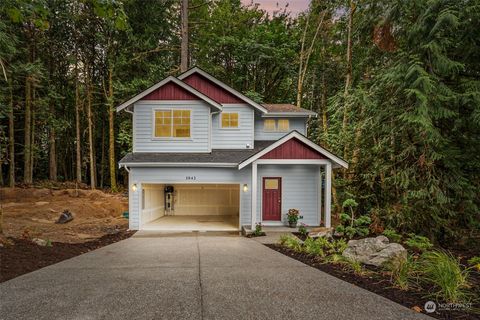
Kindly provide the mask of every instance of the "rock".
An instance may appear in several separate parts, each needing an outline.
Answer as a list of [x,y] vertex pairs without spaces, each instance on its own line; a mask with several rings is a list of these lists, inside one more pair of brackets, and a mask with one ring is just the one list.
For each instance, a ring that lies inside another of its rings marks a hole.
[[72,221],[74,217],[73,216],[71,212],[67,210],[63,210],[65,211],[63,212],[55,223],[62,224],[68,223],[68,222]]
[[333,233],[331,229],[326,229],[328,230],[318,231],[309,232],[309,237],[314,238],[321,238],[319,237],[331,238],[333,237]]
[[389,243],[389,239],[384,236],[379,236],[375,238],[366,238],[358,240],[350,240],[347,247],[342,254],[346,258],[363,263],[364,264],[373,265],[378,267],[383,265],[388,262],[397,263],[407,258],[407,250],[402,245],[395,243]]
[[32,242],[40,246],[45,246],[47,245],[47,241],[39,238],[36,238],[32,239]]

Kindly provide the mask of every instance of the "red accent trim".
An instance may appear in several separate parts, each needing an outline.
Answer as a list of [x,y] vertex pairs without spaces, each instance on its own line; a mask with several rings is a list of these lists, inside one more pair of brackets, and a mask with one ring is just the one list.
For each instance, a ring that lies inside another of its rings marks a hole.
[[[263,177],[262,182],[262,220],[267,221],[281,221],[282,193],[282,177]],[[265,189],[265,183],[266,179],[278,179],[278,189]]]
[[197,73],[194,73],[182,80],[184,82],[194,88],[208,97],[219,103],[243,103],[245,102],[219,86],[218,85]]
[[177,84],[173,83],[174,82],[169,82],[142,98],[141,100],[199,100],[201,99],[188,91]]
[[262,156],[261,159],[326,159],[326,157],[322,154],[295,138],[292,138],[269,152]]

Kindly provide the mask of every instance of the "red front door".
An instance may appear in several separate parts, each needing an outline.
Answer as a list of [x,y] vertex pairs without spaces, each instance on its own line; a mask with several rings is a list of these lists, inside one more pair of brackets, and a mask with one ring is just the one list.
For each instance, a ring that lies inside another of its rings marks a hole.
[[263,186],[262,209],[262,216],[264,221],[281,221],[281,194],[282,196],[281,187],[281,177],[263,177]]

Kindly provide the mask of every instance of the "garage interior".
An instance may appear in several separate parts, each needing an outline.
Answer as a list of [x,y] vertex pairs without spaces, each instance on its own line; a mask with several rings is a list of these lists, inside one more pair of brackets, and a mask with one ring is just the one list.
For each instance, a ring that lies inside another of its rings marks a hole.
[[169,231],[239,231],[239,210],[240,186],[237,184],[201,184],[191,183],[189,184],[146,184],[142,185],[141,213],[141,230]]

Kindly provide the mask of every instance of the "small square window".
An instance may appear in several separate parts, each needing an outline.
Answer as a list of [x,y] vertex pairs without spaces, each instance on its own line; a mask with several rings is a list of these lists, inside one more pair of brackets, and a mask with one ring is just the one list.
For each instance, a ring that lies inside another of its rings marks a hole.
[[222,113],[221,116],[221,127],[224,128],[238,128],[239,121],[238,120],[239,116],[238,113]]

